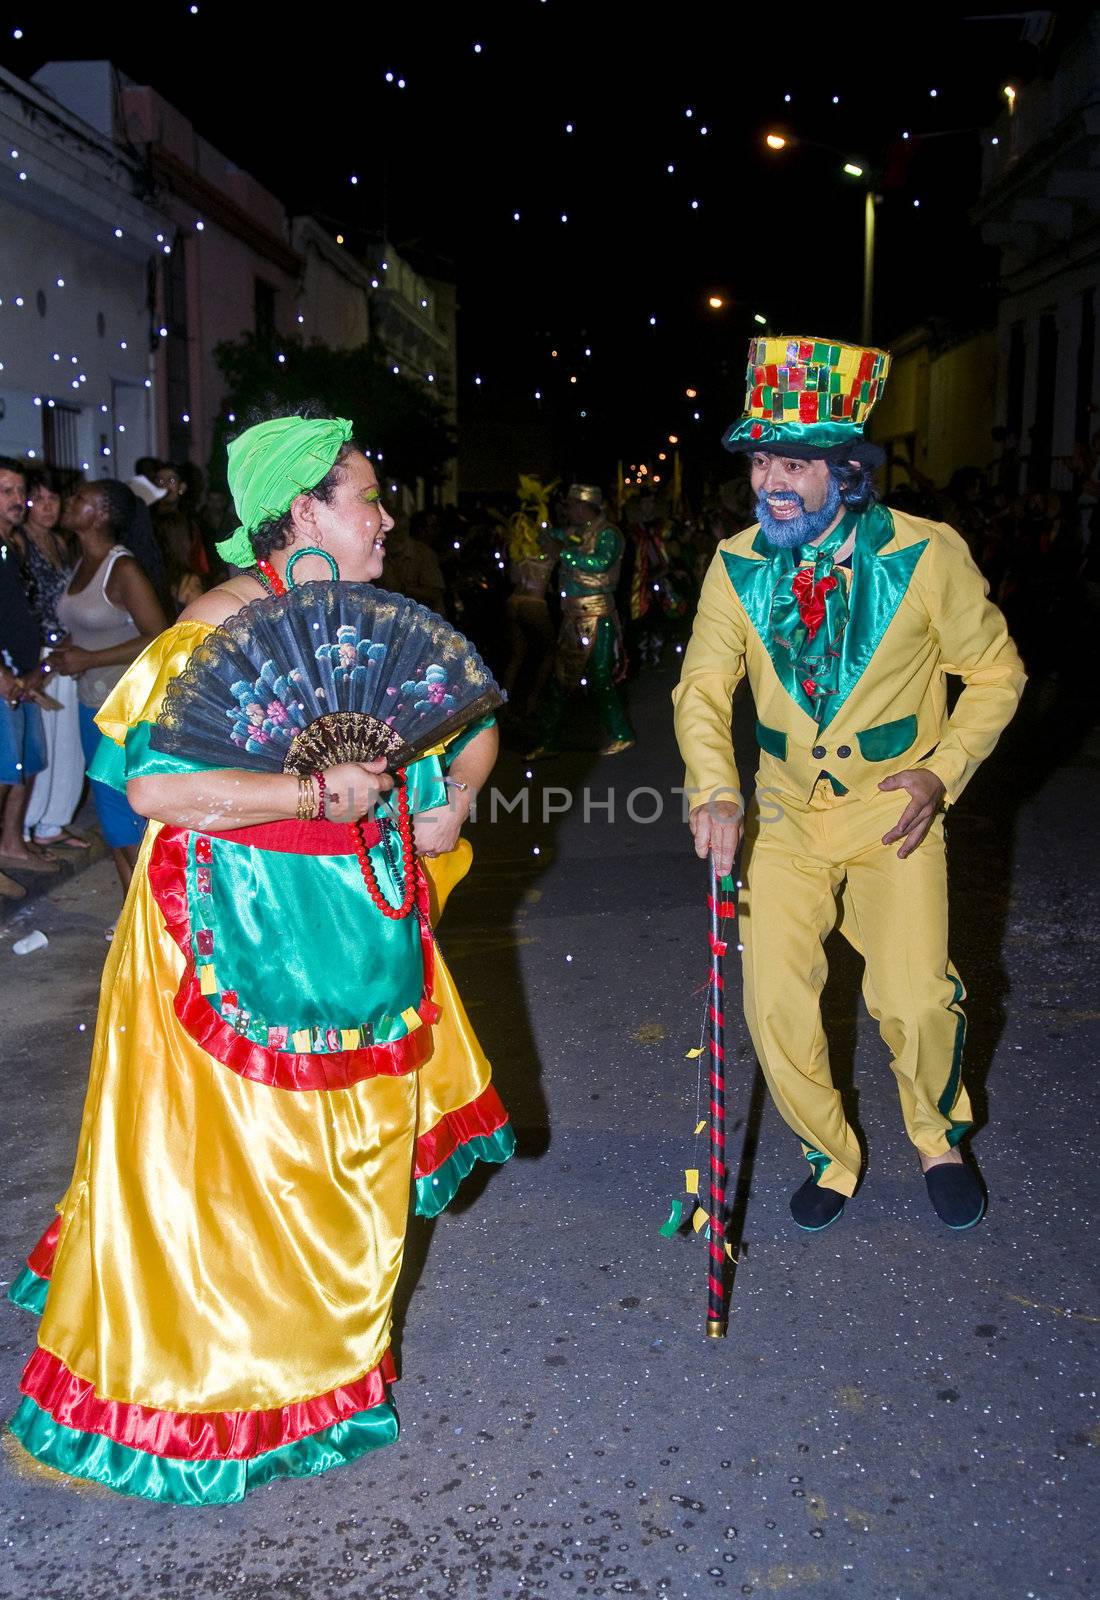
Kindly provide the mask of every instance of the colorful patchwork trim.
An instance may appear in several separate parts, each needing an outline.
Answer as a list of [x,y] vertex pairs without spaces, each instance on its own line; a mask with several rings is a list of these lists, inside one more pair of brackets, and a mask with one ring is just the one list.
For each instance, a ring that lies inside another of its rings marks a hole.
[[391,1403],[384,1401],[315,1433],[245,1460],[167,1458],[118,1443],[100,1434],[82,1432],[59,1423],[28,1397],[22,1400],[9,1429],[31,1455],[47,1466],[77,1478],[93,1480],[118,1492],[166,1503],[196,1506],[239,1502],[248,1491],[279,1478],[310,1476],[354,1460],[368,1451],[394,1441],[398,1435],[398,1418]]
[[28,1362],[20,1384],[21,1392],[57,1423],[78,1433],[103,1435],[117,1443],[160,1457],[190,1460],[247,1459],[290,1444],[383,1403],[387,1399],[386,1385],[396,1381],[396,1370],[389,1350],[376,1367],[355,1381],[311,1399],[268,1410],[179,1412],[100,1398],[89,1381],[76,1375],[54,1354],[39,1346]]
[[[183,1028],[205,1052],[241,1076],[270,1086],[294,1090],[340,1089],[376,1075],[404,1075],[426,1062],[433,1049],[432,1027],[441,1013],[430,997],[434,976],[434,947],[430,926],[427,882],[419,866],[417,895],[424,976],[423,998],[415,1011],[416,1027],[407,1019],[410,1031],[392,1043],[364,1045],[365,1030],[301,1030],[291,1035],[286,1028],[263,1028],[266,1044],[250,1037],[239,1025],[241,1015],[234,990],[223,991],[220,1003],[227,1013],[220,1016],[206,996],[218,993],[214,965],[196,965],[187,901],[186,874],[189,831],[164,827],[154,843],[147,869],[151,889],[169,932],[188,962],[173,1004]],[[210,873],[211,865],[197,869]]]
[[415,1162],[416,1214],[427,1217],[437,1216],[448,1205],[478,1161],[499,1164],[508,1160],[515,1151],[515,1137],[502,1104],[494,1088],[490,1084],[476,1099],[465,1106],[445,1114],[435,1126],[417,1140]]
[[862,425],[878,398],[890,368],[890,354],[881,350],[814,339],[761,337],[750,342],[746,381],[745,416],[767,421],[813,423],[840,420]]

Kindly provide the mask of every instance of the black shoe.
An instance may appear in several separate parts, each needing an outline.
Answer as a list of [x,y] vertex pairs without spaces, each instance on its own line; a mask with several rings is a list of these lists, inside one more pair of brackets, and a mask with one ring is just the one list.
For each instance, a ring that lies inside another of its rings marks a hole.
[[836,1190],[818,1185],[811,1175],[792,1196],[789,1203],[792,1216],[797,1226],[807,1231],[819,1231],[827,1227],[837,1220],[843,1211],[846,1197]]
[[924,1174],[930,1200],[940,1220],[953,1230],[963,1230],[974,1226],[982,1219],[985,1209],[985,1196],[975,1172],[964,1162],[939,1164],[928,1169]]

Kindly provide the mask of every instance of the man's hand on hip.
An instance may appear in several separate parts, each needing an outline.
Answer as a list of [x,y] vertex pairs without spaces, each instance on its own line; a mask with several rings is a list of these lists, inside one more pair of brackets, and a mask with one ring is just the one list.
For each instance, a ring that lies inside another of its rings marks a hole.
[[882,843],[887,846],[899,840],[904,840],[896,855],[902,860],[914,852],[923,841],[937,813],[941,809],[945,793],[945,785],[936,775],[926,769],[911,769],[892,775],[878,784],[879,790],[888,791],[898,789],[906,791],[911,798],[896,826],[882,837]]
[[717,874],[721,876],[731,873],[735,857],[741,841],[743,826],[743,812],[741,807],[733,801],[715,801],[702,804],[690,812],[688,824],[694,839],[696,854],[703,859],[713,852]]

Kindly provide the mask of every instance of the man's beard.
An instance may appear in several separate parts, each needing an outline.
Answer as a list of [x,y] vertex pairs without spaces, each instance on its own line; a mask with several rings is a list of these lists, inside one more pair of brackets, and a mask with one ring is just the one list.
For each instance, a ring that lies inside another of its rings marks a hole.
[[840,486],[830,473],[824,502],[819,510],[811,512],[806,510],[803,498],[793,491],[778,491],[770,497],[776,500],[796,502],[800,508],[800,514],[788,520],[779,520],[772,515],[768,502],[768,495],[762,491],[756,496],[756,510],[761,529],[769,543],[778,548],[793,548],[812,541],[823,533],[834,520],[841,505]]

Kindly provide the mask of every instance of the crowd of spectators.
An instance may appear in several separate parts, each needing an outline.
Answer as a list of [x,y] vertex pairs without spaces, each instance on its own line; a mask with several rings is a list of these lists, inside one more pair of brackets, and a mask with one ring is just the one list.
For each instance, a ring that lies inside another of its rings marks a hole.
[[[225,505],[202,505],[202,478],[195,468],[144,458],[128,484],[109,479],[86,483],[79,473],[28,467],[17,459],[0,457],[0,897],[16,899],[26,894],[20,875],[57,873],[62,856],[89,849],[88,837],[73,823],[85,789],[85,770],[98,745],[95,713],[132,660],[210,582],[218,564],[212,543],[222,535]],[[92,781],[91,791],[98,822],[126,890],[145,826],[114,788]]]
[[[111,479],[86,485],[77,474],[35,468],[0,457],[0,895],[15,898],[26,892],[11,872],[54,872],[61,853],[85,850],[89,841],[72,823],[84,791],[85,766],[96,744],[94,713],[116,680],[152,637],[225,572],[214,546],[233,529],[233,509],[224,490],[205,491],[198,468],[144,457],[126,486]],[[1063,466],[1067,488],[1012,490],[999,474],[964,467],[941,489],[906,470],[883,497],[887,505],[952,525],[964,537],[1033,674],[1092,682],[1084,657],[1100,617],[1100,434]],[[660,662],[665,645],[683,646],[699,587],[717,543],[755,520],[747,475],[707,489],[696,512],[644,493],[608,509],[627,537],[617,605],[627,629],[631,674]],[[500,506],[433,507],[394,519],[381,583],[437,611],[470,637],[499,676],[509,668],[512,569]],[[99,821],[126,887],[144,826],[115,792],[92,784]],[[547,598],[552,616],[556,590],[551,582]]]

